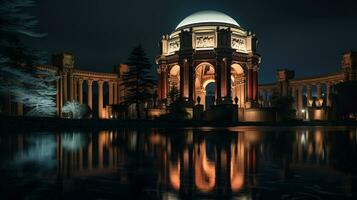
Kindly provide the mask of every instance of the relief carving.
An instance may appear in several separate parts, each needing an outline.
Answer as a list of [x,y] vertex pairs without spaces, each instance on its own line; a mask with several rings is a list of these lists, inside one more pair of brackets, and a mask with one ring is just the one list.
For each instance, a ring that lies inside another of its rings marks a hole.
[[172,52],[178,51],[180,48],[180,43],[178,39],[174,39],[176,40],[169,41],[169,50],[170,54]]
[[241,38],[236,37],[232,37],[232,42],[231,44],[232,48],[239,50],[243,50],[244,51],[246,50],[245,45],[245,40]]
[[199,48],[203,48],[214,47],[214,36],[212,35],[205,35],[203,36],[197,36],[196,39],[196,47]]

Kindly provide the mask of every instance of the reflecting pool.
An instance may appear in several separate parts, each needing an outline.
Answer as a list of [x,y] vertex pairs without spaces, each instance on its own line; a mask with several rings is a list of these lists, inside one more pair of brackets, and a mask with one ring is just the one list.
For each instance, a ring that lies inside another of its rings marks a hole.
[[233,128],[143,129],[94,130],[90,132],[46,132],[0,133],[0,199],[239,199],[243,200],[262,199],[357,199],[357,127],[236,127]]

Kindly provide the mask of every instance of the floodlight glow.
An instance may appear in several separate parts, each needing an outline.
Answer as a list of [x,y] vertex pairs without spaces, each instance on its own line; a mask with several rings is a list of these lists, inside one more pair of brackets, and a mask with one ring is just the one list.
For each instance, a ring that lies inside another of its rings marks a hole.
[[229,24],[235,26],[240,27],[240,26],[234,19],[227,15],[221,12],[209,10],[205,10],[207,11],[202,11],[194,13],[190,15],[180,22],[176,28],[177,29],[190,25],[194,24],[211,23]]

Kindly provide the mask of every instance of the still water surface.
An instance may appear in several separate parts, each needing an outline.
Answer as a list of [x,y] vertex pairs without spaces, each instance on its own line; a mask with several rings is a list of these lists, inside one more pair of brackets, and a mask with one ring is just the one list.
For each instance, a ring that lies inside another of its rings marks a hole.
[[240,199],[244,200],[259,199],[356,199],[357,183],[357,127],[240,127],[235,128],[169,129],[139,129],[99,130],[88,132],[53,132],[1,133],[0,138],[0,199]]

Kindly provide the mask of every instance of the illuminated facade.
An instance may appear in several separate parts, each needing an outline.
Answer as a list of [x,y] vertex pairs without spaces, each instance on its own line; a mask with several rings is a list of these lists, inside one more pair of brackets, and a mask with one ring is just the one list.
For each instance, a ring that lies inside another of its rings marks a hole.
[[263,107],[270,107],[272,96],[276,95],[285,96],[290,96],[294,98],[294,103],[293,107],[296,111],[297,118],[308,120],[326,120],[331,119],[331,114],[330,109],[333,105],[331,98],[331,94],[335,92],[333,87],[338,83],[351,80],[357,80],[356,74],[357,64],[357,52],[347,52],[342,55],[341,62],[341,70],[335,73],[325,75],[308,77],[297,79],[294,78],[294,71],[288,70],[278,70],[277,75],[277,83],[259,85],[259,104]]
[[[87,71],[76,69],[74,63],[74,55],[64,53],[64,54],[53,55],[53,66],[36,66],[37,69],[53,71],[59,78],[56,83],[57,93],[56,99],[57,111],[57,115],[61,116],[63,104],[68,101],[77,101],[81,104],[86,104],[93,110],[97,110],[97,116],[92,115],[91,117],[107,119],[113,117],[110,110],[110,105],[119,104],[123,101],[125,91],[123,87],[121,77],[127,70],[127,65],[120,65],[116,68],[114,73],[107,73]],[[98,104],[94,106],[93,101]]]
[[157,58],[158,70],[158,96],[160,101],[164,104],[171,100],[169,98],[169,93],[172,87],[177,87],[180,92],[180,99],[188,105],[192,106],[197,104],[197,98],[200,97],[202,106],[206,106],[206,88],[209,83],[215,82],[215,105],[226,104],[231,104],[237,96],[239,108],[252,107],[257,100],[258,84],[258,72],[260,60],[260,56],[256,53],[256,46],[257,40],[254,34],[245,30],[232,18],[222,13],[215,11],[203,11],[192,14],[183,20],[170,35],[164,35],[161,40],[161,53]]
[[[256,51],[257,39],[254,34],[245,30],[232,18],[223,13],[215,11],[202,11],[193,14],[182,20],[170,35],[164,35],[160,42],[160,55],[156,58],[158,79],[157,90],[159,107],[150,111],[152,115],[159,116],[166,111],[166,105],[171,103],[170,92],[175,86],[179,91],[180,99],[187,107],[193,108],[198,104],[203,105],[203,110],[209,110],[209,100],[214,105],[226,105],[231,106],[235,101],[237,112],[233,114],[240,121],[275,121],[276,115],[270,108],[273,95],[292,96],[295,100],[294,107],[298,118],[324,120],[328,119],[326,113],[332,103],[330,97],[335,84],[349,80],[356,80],[357,58],[357,53],[349,52],[344,54],[341,63],[341,71],[332,74],[298,79],[294,79],[294,72],[289,70],[282,70],[278,71],[276,83],[258,85],[258,74],[261,57]],[[74,55],[65,53],[53,56],[53,64],[49,66],[36,66],[36,68],[55,72],[59,78],[56,83],[57,93],[56,97],[57,115],[61,116],[63,106],[65,102],[75,100],[82,104],[86,104],[94,111],[91,117],[106,118],[118,118],[111,110],[111,106],[122,103],[125,95],[125,89],[122,85],[122,74],[128,70],[127,66],[123,65],[118,66],[113,73],[104,73],[79,70],[74,67]],[[27,109],[21,104],[12,102],[10,97],[6,97],[1,112],[10,115],[23,115]],[[214,83],[214,100],[207,98],[207,86]],[[129,106],[129,113],[133,113],[133,109]]]

